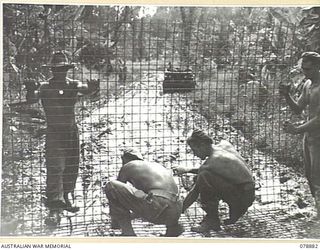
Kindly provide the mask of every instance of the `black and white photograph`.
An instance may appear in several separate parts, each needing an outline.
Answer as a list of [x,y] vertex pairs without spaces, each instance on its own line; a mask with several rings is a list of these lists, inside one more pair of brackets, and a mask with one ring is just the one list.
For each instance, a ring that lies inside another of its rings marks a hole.
[[2,119],[1,236],[30,237],[127,237],[170,239],[320,239],[320,6],[211,6],[78,4],[18,3],[2,3]]

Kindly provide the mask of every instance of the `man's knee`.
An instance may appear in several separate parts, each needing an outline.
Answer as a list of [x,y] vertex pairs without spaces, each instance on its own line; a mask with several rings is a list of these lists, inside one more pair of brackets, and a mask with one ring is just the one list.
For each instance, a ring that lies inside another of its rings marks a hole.
[[200,192],[211,190],[209,191],[212,192],[214,188],[215,190],[215,185],[212,185],[212,183],[216,183],[214,181],[215,178],[210,172],[206,171],[202,171],[198,174],[197,181],[197,182],[199,189]]
[[252,190],[247,190],[242,192],[238,194],[238,199],[231,199],[228,203],[229,207],[231,208],[231,212],[235,213],[238,216],[242,216],[248,209],[253,203],[255,199],[255,194],[254,189]]
[[118,192],[120,185],[121,187],[121,182],[120,182],[116,180],[111,180],[113,181],[109,181],[106,185],[104,189],[104,191],[106,195],[109,199],[112,198],[112,199],[116,199],[116,193]]
[[199,188],[201,201],[204,202],[209,201],[213,201],[217,202],[222,198],[223,198],[224,194],[229,188],[230,184],[227,183],[225,179],[219,176],[213,174],[207,171],[202,171],[198,176],[197,183]]
[[108,196],[112,198],[123,197],[121,198],[126,197],[132,194],[132,190],[130,186],[127,184],[117,180],[112,180],[107,183],[104,189],[105,192],[107,196],[108,198]]

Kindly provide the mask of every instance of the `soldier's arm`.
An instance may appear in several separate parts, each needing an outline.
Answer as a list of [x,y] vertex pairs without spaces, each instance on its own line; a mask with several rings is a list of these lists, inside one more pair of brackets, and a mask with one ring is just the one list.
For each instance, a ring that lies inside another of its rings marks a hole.
[[[295,130],[296,130],[295,132],[299,134],[299,133],[310,132],[316,129],[319,129],[320,125],[320,105],[317,109],[317,110],[314,117],[309,120],[305,123],[301,125],[296,127]],[[319,96],[320,98],[320,94],[319,92]]]
[[193,167],[174,167],[173,168],[172,167],[174,174],[179,175],[183,174],[188,173],[198,174],[199,168]]
[[286,100],[287,103],[291,109],[295,114],[301,114],[301,113],[305,107],[306,106],[304,94],[302,93],[298,100],[299,101],[295,101],[293,97],[288,93],[288,94],[284,96]]
[[[316,129],[319,129],[320,125],[320,105],[319,105],[316,110],[314,116],[309,120],[303,124],[300,125],[296,127],[295,128],[293,132],[298,134],[308,132],[310,132]],[[320,98],[320,92],[318,92],[318,98]],[[306,93],[307,89],[305,88],[304,92]]]
[[26,98],[27,101],[26,104],[33,104],[38,102],[40,98],[40,91],[38,90],[34,91],[27,91]]
[[41,97],[41,86],[46,84],[47,83],[42,83],[36,82],[36,81],[32,79],[27,79],[29,80],[25,80],[24,83],[25,86],[27,91],[26,96],[26,104],[30,104],[37,103]]
[[303,88],[303,90],[297,101],[290,95],[289,90],[289,86],[286,86],[280,85],[280,94],[283,95],[286,101],[286,102],[294,113],[299,114],[301,113],[306,106],[307,104],[307,89],[309,85],[308,82],[306,82]]
[[88,95],[97,93],[100,89],[100,80],[92,79],[94,80],[87,80],[86,82],[76,81],[75,80],[76,87],[79,93],[80,93],[84,95]]
[[301,133],[310,132],[316,129],[319,129],[320,125],[320,116],[319,114],[317,115],[305,123],[297,127],[296,128],[296,133],[300,134]]
[[197,182],[196,182],[192,189],[191,190],[187,195],[183,202],[183,206],[182,211],[184,213],[186,209],[190,207],[197,199],[199,195],[199,190]]

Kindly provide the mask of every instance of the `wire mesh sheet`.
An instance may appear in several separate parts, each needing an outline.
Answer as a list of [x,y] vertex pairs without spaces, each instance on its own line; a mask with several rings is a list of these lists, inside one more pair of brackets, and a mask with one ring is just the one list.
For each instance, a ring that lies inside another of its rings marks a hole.
[[[12,235],[65,235],[110,236],[118,234],[110,229],[109,205],[103,189],[106,182],[116,178],[121,166],[121,150],[128,146],[138,148],[146,160],[159,162],[169,169],[175,166],[200,166],[201,161],[194,156],[186,144],[186,138],[194,128],[201,128],[211,135],[216,143],[223,139],[229,140],[246,160],[256,182],[256,200],[246,215],[235,225],[225,226],[222,232],[204,235],[210,237],[235,237],[284,238],[305,237],[304,231],[292,230],[294,220],[302,220],[312,213],[312,203],[306,182],[297,169],[301,164],[301,153],[297,154],[300,140],[287,136],[281,129],[282,121],[291,115],[279,97],[278,86],[297,60],[296,55],[302,48],[294,46],[295,27],[272,23],[266,27],[264,23],[222,24],[198,21],[199,23],[155,20],[143,18],[129,21],[130,14],[134,7],[86,6],[53,6],[4,4],[4,28],[9,40],[5,40],[3,101],[4,105],[2,191],[2,223],[13,229],[2,233]],[[81,211],[75,214],[65,212],[59,227],[51,231],[43,224],[47,213],[44,205],[46,174],[44,153],[46,122],[41,104],[25,104],[26,93],[23,83],[27,77],[43,82],[50,77],[50,72],[41,66],[49,61],[50,52],[63,50],[77,66],[67,76],[85,82],[89,79],[100,79],[100,95],[79,98],[75,110],[80,137],[80,168],[75,190],[75,200]],[[180,219],[187,231],[181,236],[190,237],[204,236],[191,233],[190,226],[202,219],[203,213],[197,201]],[[134,226],[138,236],[156,236],[164,230],[163,226],[154,225],[135,219]],[[193,181],[192,175],[174,177],[181,190],[181,197],[185,196]],[[224,218],[227,214],[228,208],[223,203],[219,210]],[[17,51],[14,57],[10,54],[14,47]],[[190,83],[187,88],[182,84]]]

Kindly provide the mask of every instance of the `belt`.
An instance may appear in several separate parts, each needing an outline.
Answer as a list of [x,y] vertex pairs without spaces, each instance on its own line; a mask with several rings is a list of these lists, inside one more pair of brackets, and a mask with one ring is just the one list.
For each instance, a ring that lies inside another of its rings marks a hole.
[[178,194],[176,194],[160,189],[153,189],[149,191],[149,194],[153,194],[151,195],[162,197],[174,202],[178,200],[179,197]]

